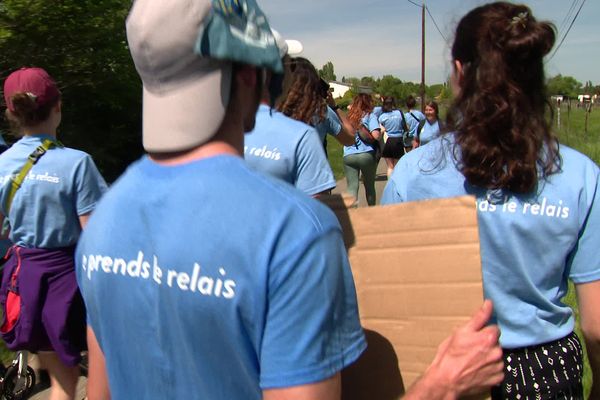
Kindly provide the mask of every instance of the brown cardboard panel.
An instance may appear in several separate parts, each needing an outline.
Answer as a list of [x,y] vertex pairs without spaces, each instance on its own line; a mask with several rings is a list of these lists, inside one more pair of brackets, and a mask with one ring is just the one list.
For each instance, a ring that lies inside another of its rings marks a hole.
[[367,350],[356,363],[343,371],[343,396],[344,400],[397,399],[424,372],[434,358],[438,345],[458,326],[464,323],[482,303],[483,295],[475,198],[471,196],[348,210],[341,196],[331,196],[324,201],[333,209],[341,223],[356,286],[360,315],[369,345]]

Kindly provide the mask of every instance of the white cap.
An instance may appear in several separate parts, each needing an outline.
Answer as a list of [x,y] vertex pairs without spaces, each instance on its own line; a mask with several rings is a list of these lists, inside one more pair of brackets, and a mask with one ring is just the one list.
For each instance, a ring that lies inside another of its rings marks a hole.
[[277,45],[279,49],[280,57],[283,58],[286,54],[292,56],[299,55],[303,50],[303,46],[300,41],[296,40],[284,39],[280,33],[274,29],[271,29]]
[[224,118],[230,92],[232,63],[199,56],[193,51],[204,20],[211,12],[211,1],[205,0],[136,0],[131,10],[126,23],[128,41],[132,57],[143,84],[143,145],[148,152],[173,152],[193,148],[209,140],[216,132]]

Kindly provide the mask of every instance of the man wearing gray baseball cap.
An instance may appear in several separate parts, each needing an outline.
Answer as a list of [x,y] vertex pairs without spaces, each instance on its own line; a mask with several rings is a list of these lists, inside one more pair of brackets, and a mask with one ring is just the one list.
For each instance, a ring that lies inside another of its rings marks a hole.
[[[77,277],[88,310],[89,399],[335,399],[340,397],[340,371],[357,359],[367,346],[359,320],[354,286],[338,221],[328,208],[290,186],[249,169],[242,158],[245,131],[252,130],[263,87],[268,84],[268,71],[283,72],[278,50],[267,20],[254,0],[136,0],[126,23],[131,54],[143,83],[143,143],[148,155],[133,164],[104,197],[90,220],[77,248]],[[459,335],[451,337],[412,394],[433,399],[491,385],[496,374],[497,329],[483,328],[492,307],[487,303]]]

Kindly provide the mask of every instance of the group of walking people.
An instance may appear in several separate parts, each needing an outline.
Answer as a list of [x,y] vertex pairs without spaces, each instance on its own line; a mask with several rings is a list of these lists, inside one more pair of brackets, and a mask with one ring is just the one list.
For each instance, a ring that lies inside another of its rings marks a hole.
[[[10,348],[37,351],[52,380],[51,400],[74,399],[81,351],[89,350],[88,399],[181,398],[240,399],[340,399],[340,371],[358,359],[367,345],[360,323],[355,290],[340,227],[332,212],[310,196],[326,196],[335,183],[322,145],[328,133],[344,145],[344,162],[349,192],[357,198],[359,174],[363,175],[368,205],[376,205],[374,182],[379,153],[386,161],[389,179],[381,203],[386,204],[471,194],[477,201],[485,302],[477,314],[440,346],[435,360],[404,398],[450,399],[491,389],[492,399],[582,399],[582,344],[574,332],[575,314],[563,301],[570,280],[575,283],[583,332],[594,380],[590,399],[600,398],[600,273],[600,170],[593,160],[559,143],[547,123],[543,58],[555,44],[554,26],[535,19],[527,6],[503,2],[490,3],[473,9],[459,21],[452,49],[454,99],[441,130],[437,103],[427,102],[424,115],[415,109],[415,98],[408,97],[404,113],[389,96],[376,108],[371,95],[362,92],[353,99],[347,115],[338,108],[309,60],[293,56],[290,45],[272,30],[256,2],[192,0],[135,0],[127,21],[128,45],[144,86],[143,143],[148,154],[132,165],[109,190],[89,154],[66,147],[56,138],[63,108],[59,86],[42,68],[23,68],[12,73],[4,82],[6,117],[21,138],[0,156],[0,208],[13,244],[5,258],[0,295],[3,317],[0,333]],[[241,23],[268,39],[261,48],[235,34]]]
[[425,115],[416,109],[416,100],[412,95],[408,96],[405,103],[407,111],[403,111],[397,107],[395,98],[391,96],[382,96],[382,106],[374,106],[374,99],[369,93],[358,93],[349,106],[348,118],[351,122],[355,131],[355,141],[350,145],[345,146],[343,150],[344,170],[347,182],[347,193],[358,202],[359,182],[362,177],[367,203],[370,207],[376,205],[376,196],[375,183],[377,168],[382,156],[387,166],[387,178],[391,175],[399,159],[412,150],[427,143],[440,135],[439,105],[434,101],[428,101],[425,106]]

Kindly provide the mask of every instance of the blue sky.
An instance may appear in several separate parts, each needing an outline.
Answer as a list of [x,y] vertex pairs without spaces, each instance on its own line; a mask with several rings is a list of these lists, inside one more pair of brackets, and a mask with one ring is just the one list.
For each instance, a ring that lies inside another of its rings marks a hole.
[[[304,47],[303,56],[311,60],[318,69],[329,60],[333,62],[338,80],[343,76],[350,77],[393,75],[405,81],[421,82],[421,9],[407,0],[257,0],[273,26],[286,38],[300,40]],[[590,80],[596,85],[600,84],[600,0],[587,0],[564,42],[556,54],[546,65],[547,76],[570,75],[582,82]],[[442,83],[450,72],[449,47],[426,13],[426,84]],[[487,2],[480,0],[426,0],[426,4],[442,34],[451,41],[454,29],[461,16],[474,7]],[[559,30],[557,46],[583,0],[533,0],[524,2],[532,9],[535,18],[553,21]],[[565,18],[573,4],[575,8],[564,24]],[[420,5],[422,0],[412,0]]]

